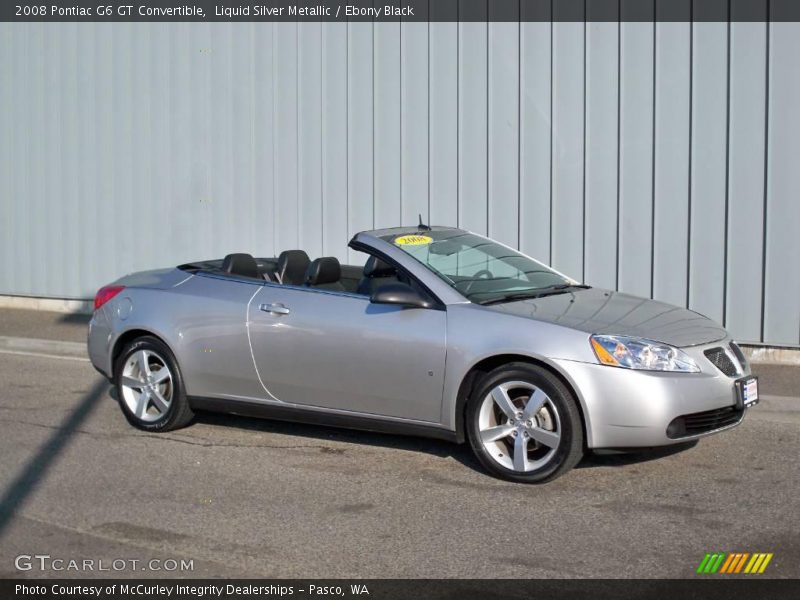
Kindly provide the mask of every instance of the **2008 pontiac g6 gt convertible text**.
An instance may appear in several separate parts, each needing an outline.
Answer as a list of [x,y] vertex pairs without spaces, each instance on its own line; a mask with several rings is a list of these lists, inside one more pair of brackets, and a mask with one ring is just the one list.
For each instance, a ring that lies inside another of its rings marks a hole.
[[723,328],[700,314],[660,302],[582,285],[504,245],[460,229],[422,226],[361,232],[350,241],[351,250],[367,255],[363,266],[342,265],[333,257],[310,259],[303,250],[286,250],[276,258],[257,258],[244,254],[129,275],[98,291],[87,344],[93,365],[116,385],[120,406],[132,425],[150,431],[167,431],[188,424],[195,410],[213,410],[379,431],[402,432],[469,443],[485,469],[498,476],[520,482],[550,481],[575,466],[586,450],[661,446],[688,441],[737,426],[758,398],[757,384],[741,351]]

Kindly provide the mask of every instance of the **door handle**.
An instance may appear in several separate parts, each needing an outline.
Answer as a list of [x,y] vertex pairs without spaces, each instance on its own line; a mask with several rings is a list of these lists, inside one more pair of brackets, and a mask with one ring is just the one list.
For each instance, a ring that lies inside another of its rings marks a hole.
[[261,304],[259,308],[262,311],[267,312],[278,315],[286,315],[290,313],[290,309],[287,307],[279,303],[273,304]]

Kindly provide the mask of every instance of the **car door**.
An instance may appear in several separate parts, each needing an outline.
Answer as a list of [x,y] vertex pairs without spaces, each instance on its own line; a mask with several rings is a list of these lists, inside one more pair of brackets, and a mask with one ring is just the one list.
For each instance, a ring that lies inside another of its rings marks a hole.
[[399,306],[372,304],[367,297],[354,294],[266,284],[249,303],[248,319],[251,347],[259,376],[269,395],[280,401],[301,405],[439,423],[441,418],[441,404],[445,365],[446,313],[443,309],[404,308]]
[[[251,357],[246,324],[248,303],[262,283],[231,277],[200,274],[191,278],[170,292],[173,301],[166,305],[153,305],[151,315],[169,314],[168,323],[177,331],[174,336],[187,394],[191,396],[237,400],[263,400],[267,396],[259,382]],[[158,302],[160,296],[153,301]]]

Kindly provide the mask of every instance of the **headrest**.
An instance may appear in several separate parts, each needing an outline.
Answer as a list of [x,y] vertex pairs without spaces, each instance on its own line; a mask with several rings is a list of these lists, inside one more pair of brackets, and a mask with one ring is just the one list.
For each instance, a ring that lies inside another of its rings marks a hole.
[[301,285],[304,281],[305,275],[310,263],[310,260],[306,252],[302,250],[288,250],[281,252],[278,258],[277,269],[277,274],[281,283],[292,285]]
[[309,266],[305,276],[305,281],[306,285],[318,285],[338,282],[341,277],[341,268],[338,259],[334,257],[322,257],[314,260]]
[[256,261],[252,255],[245,253],[233,253],[228,255],[223,259],[222,268],[223,272],[244,277],[261,278]]
[[371,278],[375,278],[388,277],[393,275],[397,272],[395,268],[375,256],[370,256],[365,265],[363,271],[364,277]]

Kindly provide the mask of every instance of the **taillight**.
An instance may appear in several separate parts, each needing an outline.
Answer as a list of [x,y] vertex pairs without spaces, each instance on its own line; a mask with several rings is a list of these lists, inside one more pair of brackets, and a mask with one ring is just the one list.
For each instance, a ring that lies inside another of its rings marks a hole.
[[99,289],[94,300],[94,310],[97,310],[123,290],[125,286],[106,286]]

